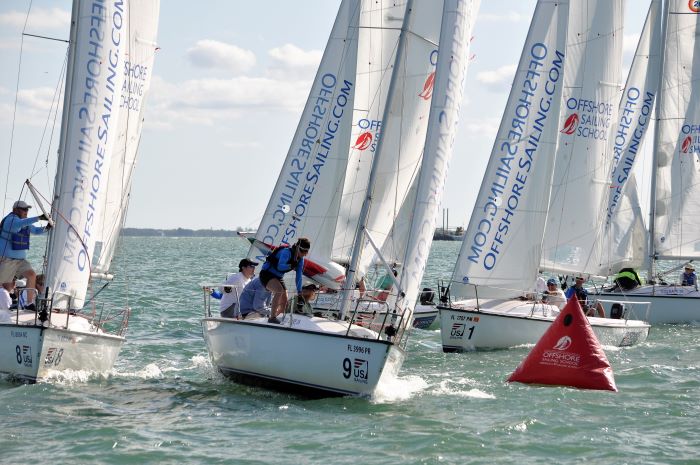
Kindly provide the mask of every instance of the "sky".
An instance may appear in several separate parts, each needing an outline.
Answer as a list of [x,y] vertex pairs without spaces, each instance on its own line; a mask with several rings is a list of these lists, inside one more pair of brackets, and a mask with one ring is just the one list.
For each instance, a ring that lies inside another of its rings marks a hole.
[[[288,149],[339,6],[340,0],[275,0],[263,3],[234,0],[161,0],[157,52],[150,95],[146,102],[145,121],[126,226],[143,228],[256,229],[267,204]],[[4,0],[0,4],[0,192],[5,213],[21,192],[23,181],[30,177],[45,198],[51,195],[60,120],[49,112],[59,84],[67,47],[65,42],[21,36],[31,2],[31,8],[25,32],[65,40],[69,36],[70,0]],[[471,214],[536,2],[532,0],[482,0],[473,35],[472,48],[457,139],[442,206],[449,211],[449,226],[466,225]],[[650,0],[628,1],[625,11],[624,68],[629,67]]]

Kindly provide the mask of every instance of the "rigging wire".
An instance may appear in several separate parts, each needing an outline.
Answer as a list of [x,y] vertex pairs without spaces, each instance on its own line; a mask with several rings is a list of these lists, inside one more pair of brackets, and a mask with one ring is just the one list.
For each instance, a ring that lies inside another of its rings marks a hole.
[[20,78],[21,74],[21,70],[23,50],[24,34],[27,27],[29,15],[31,11],[33,0],[30,1],[22,30],[22,34],[20,42],[20,50],[16,86],[15,99],[13,109],[12,124],[11,128],[10,141],[9,154],[6,174],[5,187],[3,198],[3,212],[5,209],[5,203],[7,200],[11,162],[13,153],[12,154],[14,139],[14,134],[16,119]]

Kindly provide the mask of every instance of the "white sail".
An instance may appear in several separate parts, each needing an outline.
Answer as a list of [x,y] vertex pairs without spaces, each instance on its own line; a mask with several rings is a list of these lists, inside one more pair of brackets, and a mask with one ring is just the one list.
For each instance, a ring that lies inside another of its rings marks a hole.
[[[50,238],[47,271],[47,285],[54,297],[53,308],[83,308],[91,272],[104,269],[96,258],[95,245],[104,241],[104,219],[110,210],[107,204],[108,196],[114,195],[109,189],[110,170],[118,163],[116,156],[134,157],[132,149],[117,148],[121,134],[127,132],[138,140],[138,129],[128,130],[120,125],[130,120],[122,106],[122,91],[125,81],[125,67],[130,55],[130,43],[138,39],[131,33],[143,30],[152,42],[157,17],[138,19],[149,26],[131,26],[130,3],[104,3],[74,2],[70,50],[57,173],[55,182],[52,215],[56,222]],[[157,3],[139,6],[156,14],[158,9]],[[142,52],[134,51],[139,57]]]
[[[440,45],[435,74],[433,92],[421,170],[416,190],[411,197],[413,201],[408,209],[412,212],[408,240],[403,241],[405,249],[401,262],[400,288],[405,291],[404,302],[412,308],[417,299],[433,237],[438,209],[440,205],[454,145],[468,61],[471,33],[479,6],[479,0],[446,0],[444,6],[441,31],[439,41]],[[401,241],[393,241],[395,245]]]
[[[417,178],[427,131],[427,122],[434,85],[436,57],[443,9],[429,0],[413,1],[411,13],[404,22],[403,28],[405,33],[403,48],[399,48],[393,78],[394,93],[388,96],[389,100],[382,122],[382,130],[378,150],[383,151],[373,164],[380,182],[370,186],[372,203],[365,226],[378,248],[382,248],[389,234],[412,185]],[[357,271],[363,276],[377,255],[370,243],[365,241]]]
[[[276,246],[294,243],[298,237],[307,236],[312,241],[312,255],[330,258],[335,224],[348,160],[356,84],[358,29],[360,14],[360,2],[344,0],[341,5],[317,73],[295,134],[276,185],[256,234],[256,239],[268,245]],[[265,254],[253,247],[248,255],[263,260]]]
[[603,228],[612,162],[612,141],[619,101],[623,32],[623,0],[588,0],[571,2],[567,40],[567,64],[565,72],[559,140],[548,215],[543,244],[542,267],[550,270],[604,274],[600,267],[602,253],[601,232]]
[[654,210],[653,241],[655,252],[661,258],[700,258],[700,100],[697,93],[700,88],[697,78],[700,74],[700,63],[698,49],[698,39],[700,18],[698,2],[679,0],[670,0],[667,5],[668,11],[666,21],[663,67],[658,102],[658,119],[654,150],[654,169],[656,173],[655,201],[652,206]]
[[125,78],[122,86],[120,102],[120,113],[117,136],[114,146],[114,153],[109,171],[106,194],[105,213],[97,225],[99,231],[93,253],[93,273],[105,274],[109,272],[126,214],[136,160],[144,119],[145,102],[151,83],[154,59],[157,48],[156,42],[160,0],[140,0],[129,3],[127,28],[128,32],[128,55],[123,67]]
[[474,284],[479,285],[478,297],[502,297],[515,294],[532,286],[536,278],[541,249],[538,238],[542,237],[547,210],[558,133],[559,109],[564,78],[565,54],[569,2],[540,0],[537,5],[514,79],[511,91],[455,268],[451,285],[452,295],[474,297]]
[[599,269],[607,271],[606,275],[611,275],[624,267],[640,267],[648,260],[648,241],[646,235],[646,229],[632,170],[639,154],[647,131],[653,119],[653,107],[658,87],[661,65],[661,0],[652,0],[618,108],[618,118],[613,134],[613,168],[608,194],[604,234],[602,242],[604,248]]
[[351,142],[346,174],[335,231],[332,257],[345,263],[348,262],[362,204],[365,197],[371,164],[382,132],[382,121],[398,43],[400,28],[404,18],[406,1],[398,1],[388,5],[375,2],[362,2],[362,9],[358,42],[358,56],[363,57],[357,64],[357,76]]

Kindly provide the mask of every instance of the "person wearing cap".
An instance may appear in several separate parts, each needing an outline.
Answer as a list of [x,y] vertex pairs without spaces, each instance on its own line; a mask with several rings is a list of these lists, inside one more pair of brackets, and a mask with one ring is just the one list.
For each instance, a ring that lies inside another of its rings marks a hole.
[[269,308],[272,298],[272,293],[266,289],[259,276],[249,282],[244,288],[239,298],[239,310],[241,319],[250,319],[259,318],[270,315]]
[[[0,223],[0,283],[10,282],[16,275],[27,279],[27,288],[35,288],[36,280],[36,274],[31,265],[26,259],[27,253],[30,246],[30,236],[42,234],[50,229],[50,224],[40,227],[33,225],[38,221],[48,219],[44,214],[34,217],[28,217],[28,211],[32,207],[22,200],[14,201],[12,212],[2,219]],[[27,309],[34,309],[35,295],[28,296]]]
[[301,294],[293,297],[289,302],[287,309],[290,313],[302,314],[308,316],[313,316],[313,308],[311,303],[316,297],[316,293],[320,288],[315,284],[311,283],[304,286],[303,285]]
[[245,286],[250,282],[254,275],[255,269],[258,263],[245,258],[239,262],[239,272],[231,275],[219,289],[222,294],[220,305],[220,314],[222,317],[233,318],[238,312],[236,308],[241,294]]
[[601,318],[605,318],[605,311],[600,302],[595,302],[594,305],[589,302],[588,295],[588,291],[582,286],[585,280],[582,275],[577,275],[575,278],[575,284],[567,289],[565,296],[566,296],[567,300],[576,295],[586,316],[596,316]]
[[680,277],[680,281],[682,286],[693,286],[698,287],[698,282],[697,277],[695,272],[695,268],[693,264],[689,262],[684,267],[684,271]]
[[287,292],[283,278],[286,273],[292,270],[296,271],[296,286],[297,294],[301,294],[302,290],[302,281],[304,262],[304,258],[308,253],[310,249],[310,240],[302,236],[292,247],[284,246],[280,246],[267,256],[266,260],[262,267],[259,277],[266,289],[272,293],[272,308],[269,323],[279,324],[281,322],[277,319],[277,315],[282,314],[286,308],[288,303]]
[[543,293],[542,302],[547,304],[556,306],[561,310],[566,304],[567,299],[564,293],[558,286],[557,280],[554,278],[549,278],[546,282],[547,289]]

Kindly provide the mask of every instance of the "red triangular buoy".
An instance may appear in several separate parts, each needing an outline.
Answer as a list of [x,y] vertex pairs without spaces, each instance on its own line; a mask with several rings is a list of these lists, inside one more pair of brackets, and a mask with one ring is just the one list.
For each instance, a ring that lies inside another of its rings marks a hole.
[[569,386],[579,388],[617,391],[611,366],[584,314],[576,297],[572,296],[564,308],[535,346],[508,379],[508,382],[515,382],[550,385]]

